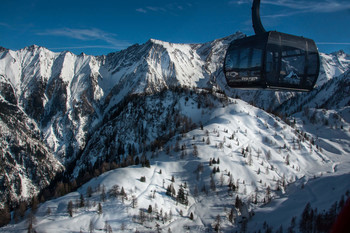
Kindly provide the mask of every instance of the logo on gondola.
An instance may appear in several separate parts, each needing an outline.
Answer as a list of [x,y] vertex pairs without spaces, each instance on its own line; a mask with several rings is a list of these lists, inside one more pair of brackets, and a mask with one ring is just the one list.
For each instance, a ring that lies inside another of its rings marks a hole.
[[246,81],[251,82],[259,80],[259,77],[241,77],[242,82],[243,81]]
[[226,76],[233,77],[233,78],[237,77],[239,73],[237,72],[232,71],[230,72],[226,72]]

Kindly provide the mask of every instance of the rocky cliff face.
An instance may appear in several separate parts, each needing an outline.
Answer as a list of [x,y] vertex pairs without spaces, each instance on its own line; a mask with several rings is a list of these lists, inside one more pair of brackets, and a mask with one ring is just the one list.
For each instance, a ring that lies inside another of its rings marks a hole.
[[15,201],[30,198],[40,190],[48,185],[54,177],[56,173],[63,170],[64,166],[60,163],[42,140],[40,135],[41,131],[34,120],[30,117],[17,105],[17,101],[14,90],[9,82],[4,77],[0,75],[0,89],[1,93],[0,98],[0,158],[1,162],[0,169],[0,181],[1,193],[0,202]]

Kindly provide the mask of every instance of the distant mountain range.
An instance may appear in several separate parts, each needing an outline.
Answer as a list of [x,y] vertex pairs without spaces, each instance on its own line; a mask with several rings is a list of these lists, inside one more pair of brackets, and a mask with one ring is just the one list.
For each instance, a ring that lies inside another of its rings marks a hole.
[[[341,51],[330,54],[321,54],[321,66],[320,75],[315,89],[309,93],[275,92],[269,91],[246,91],[230,89],[226,84],[222,69],[225,52],[230,42],[244,36],[241,32],[230,36],[202,44],[175,44],[152,39],[141,45],[136,44],[124,50],[103,56],[76,55],[69,52],[56,53],[35,45],[16,51],[0,48],[0,188],[0,203],[15,203],[23,199],[28,199],[50,184],[56,174],[63,173],[71,179],[84,175],[82,173],[105,161],[113,161],[119,166],[129,165],[128,156],[144,155],[167,143],[174,135],[186,133],[202,125],[207,125],[213,119],[210,114],[212,110],[232,103],[232,98],[238,98],[252,105],[282,117],[290,116],[297,118],[298,114],[304,113],[308,120],[337,127],[348,127],[350,120],[349,108],[350,102],[350,56]],[[349,132],[343,141],[349,143]],[[310,131],[306,121],[305,132]],[[188,105],[195,106],[188,110]]]

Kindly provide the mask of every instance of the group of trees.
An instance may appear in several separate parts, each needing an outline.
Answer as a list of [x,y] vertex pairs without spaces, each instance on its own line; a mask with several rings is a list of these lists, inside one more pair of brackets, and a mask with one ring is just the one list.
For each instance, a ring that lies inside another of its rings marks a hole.
[[147,209],[140,208],[139,210],[139,214],[138,216],[134,215],[133,217],[133,221],[135,222],[139,222],[140,224],[144,224],[146,221],[151,222],[154,220],[162,222],[163,224],[168,221],[171,221],[173,217],[173,214],[171,210],[167,211],[169,212],[163,211],[162,207],[159,211],[157,204],[155,202],[154,206],[150,205],[149,205]]
[[307,203],[301,216],[299,224],[299,231],[303,233],[314,232],[326,233],[330,231],[339,213],[344,206],[345,205],[344,196],[342,196],[341,200],[338,202],[334,202],[330,208],[326,211],[320,211],[319,212],[317,208],[312,209],[310,203]]
[[[73,218],[73,214],[76,209],[85,207],[90,208],[91,206],[90,198],[91,198],[93,194],[97,193],[99,196],[100,201],[97,206],[97,213],[101,215],[103,211],[101,202],[105,202],[108,198],[121,198],[124,204],[124,200],[127,200],[127,195],[123,187],[120,188],[119,185],[113,185],[107,192],[104,185],[99,185],[94,189],[90,186],[87,187],[86,193],[86,197],[84,197],[84,194],[80,194],[79,200],[78,198],[75,202],[75,204],[71,199],[67,204],[67,212],[71,218],[72,216]],[[137,206],[136,201],[132,201],[132,203],[133,207]],[[96,205],[95,201],[91,203],[94,207]]]
[[10,211],[7,205],[6,205],[1,209],[0,210],[0,227],[1,227],[9,223],[11,219],[11,216]]
[[39,204],[39,200],[37,196],[33,196],[30,200],[21,200],[17,203],[13,203],[12,207],[11,209],[7,203],[5,203],[3,208],[0,208],[0,227],[5,225],[9,223],[11,220],[11,211],[13,211],[12,218],[17,223],[20,219],[25,217],[27,209],[31,207],[31,211],[35,213],[37,209]]
[[[339,202],[334,202],[328,210],[323,210],[321,211],[316,208],[312,208],[310,203],[308,202],[305,207],[299,218],[299,223],[296,216],[292,217],[289,227],[287,228],[285,232],[292,233],[298,233],[296,232],[307,233],[315,232],[322,233],[326,233],[330,232],[336,220],[339,213],[345,205],[345,200],[343,195]],[[264,222],[263,227],[264,232],[274,232],[273,227]],[[275,231],[279,233],[284,233],[282,225]],[[347,192],[348,202],[350,197]]]
[[188,192],[185,190],[186,186],[181,184],[178,190],[177,195],[173,183],[169,185],[168,184],[166,191],[166,195],[167,195],[176,199],[176,201],[184,205],[188,205]]
[[215,159],[216,158],[210,158],[209,161],[209,166],[212,166],[214,164],[220,164],[220,159],[219,158]]

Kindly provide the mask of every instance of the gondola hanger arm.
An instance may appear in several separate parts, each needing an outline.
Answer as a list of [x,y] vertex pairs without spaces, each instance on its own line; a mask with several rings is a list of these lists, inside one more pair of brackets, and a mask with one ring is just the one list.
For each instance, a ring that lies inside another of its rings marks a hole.
[[262,34],[266,33],[266,31],[263,26],[261,22],[260,13],[260,0],[255,0],[253,1],[252,10],[252,21],[254,30],[256,35]]

